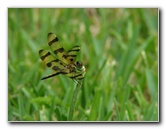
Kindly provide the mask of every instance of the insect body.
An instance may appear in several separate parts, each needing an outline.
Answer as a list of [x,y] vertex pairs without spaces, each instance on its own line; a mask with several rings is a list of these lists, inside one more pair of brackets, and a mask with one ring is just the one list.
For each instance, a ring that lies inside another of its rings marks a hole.
[[41,59],[45,64],[46,66],[50,68],[53,72],[52,74],[42,78],[41,80],[43,80],[57,75],[62,74],[67,76],[72,79],[77,80],[81,80],[84,78],[85,72],[85,68],[81,62],[77,61],[76,60],[77,54],[80,49],[81,48],[77,45],[71,48],[70,50],[66,51],[65,50],[58,41],[58,39],[56,35],[52,33],[48,33],[48,44],[51,50],[58,58],[57,58],[50,53],[49,51],[45,50],[39,50],[39,55]]

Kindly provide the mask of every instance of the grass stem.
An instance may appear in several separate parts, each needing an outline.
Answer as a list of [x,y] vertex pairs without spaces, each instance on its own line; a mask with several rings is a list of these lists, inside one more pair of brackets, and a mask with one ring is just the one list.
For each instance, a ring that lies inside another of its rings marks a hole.
[[74,93],[72,99],[69,113],[69,121],[72,121],[73,120],[73,116],[76,102],[79,91],[81,88],[82,83],[77,83]]

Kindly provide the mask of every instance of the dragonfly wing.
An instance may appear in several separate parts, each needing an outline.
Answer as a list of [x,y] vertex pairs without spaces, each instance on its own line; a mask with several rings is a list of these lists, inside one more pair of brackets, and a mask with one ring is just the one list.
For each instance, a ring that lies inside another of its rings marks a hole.
[[39,53],[39,55],[41,59],[47,67],[49,67],[53,72],[54,73],[46,77],[44,77],[44,79],[54,76],[61,74],[67,74],[64,70],[66,66],[66,64],[53,56],[51,53],[46,50],[40,50]]
[[79,52],[80,48],[81,47],[77,45],[73,47],[69,50],[68,51],[66,56],[68,61],[70,64],[74,64],[76,60],[77,54]]
[[59,59],[65,63],[68,64],[68,62],[66,58],[66,54],[67,52],[65,50],[58,41],[58,37],[54,34],[50,32],[49,34],[48,32],[48,38],[47,36],[48,40],[48,44],[53,53],[58,56]]

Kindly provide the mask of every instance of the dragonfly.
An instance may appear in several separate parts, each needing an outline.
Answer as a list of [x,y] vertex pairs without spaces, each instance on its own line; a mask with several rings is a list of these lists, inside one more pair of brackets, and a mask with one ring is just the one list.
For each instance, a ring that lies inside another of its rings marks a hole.
[[[41,80],[44,80],[61,74],[66,76],[72,79],[77,82],[83,79],[85,75],[86,71],[85,66],[80,61],[76,61],[76,58],[78,53],[80,49],[80,46],[76,45],[71,48],[67,52],[58,41],[60,40],[58,38],[54,33],[50,32],[49,34],[48,32],[47,39],[48,45],[50,48],[51,52],[50,52],[46,50],[39,50],[39,54],[40,58],[48,68],[49,68],[53,71],[52,74],[46,76],[41,78]],[[52,54],[53,53],[57,56],[55,56]]]

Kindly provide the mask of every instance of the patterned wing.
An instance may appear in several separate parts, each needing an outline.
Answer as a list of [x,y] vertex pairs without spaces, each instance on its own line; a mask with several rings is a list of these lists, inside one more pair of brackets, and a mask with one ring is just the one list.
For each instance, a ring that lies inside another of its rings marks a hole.
[[55,76],[61,74],[67,74],[67,70],[66,72],[65,69],[66,64],[58,59],[57,59],[52,55],[51,54],[51,53],[45,50],[40,50],[39,53],[39,55],[41,59],[45,64],[45,65],[51,69],[52,71],[53,69],[53,74],[47,76],[42,78],[42,80],[45,79]]
[[67,64],[68,64],[68,60],[66,58],[66,53],[67,53],[64,49],[60,44],[58,41],[58,39],[56,35],[50,32],[49,34],[48,32],[48,46],[49,44],[51,51],[52,49],[52,53],[53,51],[55,55],[56,54],[60,60]]
[[68,61],[70,64],[74,64],[76,60],[77,54],[79,52],[80,48],[81,47],[77,45],[73,47],[72,47],[67,53],[66,57]]

